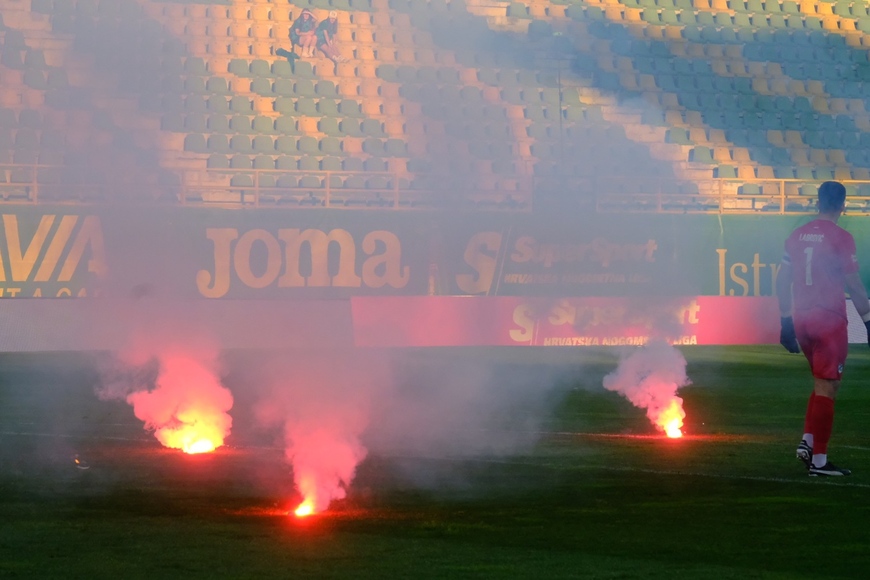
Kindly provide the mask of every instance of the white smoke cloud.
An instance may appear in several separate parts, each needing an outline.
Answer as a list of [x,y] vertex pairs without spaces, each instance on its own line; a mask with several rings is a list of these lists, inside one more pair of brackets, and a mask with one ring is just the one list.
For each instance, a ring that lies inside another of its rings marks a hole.
[[686,372],[686,360],[678,349],[661,339],[654,339],[643,346],[633,350],[630,354],[621,360],[616,370],[605,377],[603,383],[605,388],[619,393],[637,407],[645,410],[647,416],[656,428],[669,434],[675,434],[681,428],[685,413],[682,407],[682,399],[675,394],[679,388],[691,384]]

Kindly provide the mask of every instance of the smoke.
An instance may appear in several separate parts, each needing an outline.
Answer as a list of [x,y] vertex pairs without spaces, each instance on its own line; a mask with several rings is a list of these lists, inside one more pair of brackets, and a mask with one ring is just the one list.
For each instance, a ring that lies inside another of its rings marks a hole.
[[[231,429],[232,421],[229,412],[233,405],[233,395],[221,382],[218,350],[206,341],[197,341],[190,337],[162,342],[146,338],[156,335],[142,335],[142,327],[133,327],[132,332],[138,332],[127,346],[114,355],[100,362],[101,379],[96,391],[101,400],[123,399],[133,407],[134,413],[164,446],[181,450],[187,453],[210,452],[223,444]],[[181,326],[174,327],[181,337]]]
[[[247,368],[257,370],[240,380],[258,390],[255,416],[262,427],[279,431],[286,462],[291,466],[294,483],[303,500],[300,509],[321,512],[332,502],[346,497],[360,465],[371,453],[383,458],[453,459],[474,456],[495,457],[530,449],[539,435],[541,425],[555,401],[555,380],[539,367],[524,372],[493,363],[464,360],[458,357],[370,349],[342,349],[330,351],[266,355]],[[440,473],[398,461],[391,462],[393,474],[413,485],[432,488],[453,484],[448,475],[461,481],[461,475]]]
[[267,426],[281,426],[285,458],[292,468],[294,484],[311,511],[324,511],[333,500],[343,499],[360,463],[368,454],[360,438],[369,425],[371,405],[387,392],[389,385],[388,365],[382,357],[363,358],[359,353],[342,350],[328,353],[291,355],[266,361],[266,373],[258,379],[266,384],[256,408],[256,415],[261,423]]
[[686,371],[686,361],[681,352],[664,340],[654,339],[643,346],[632,351],[631,354],[621,360],[616,370],[605,377],[603,383],[606,389],[620,393],[634,405],[645,410],[648,418],[658,430],[664,432],[670,437],[679,437],[685,416],[682,406],[683,400],[675,394],[679,388],[690,384]]

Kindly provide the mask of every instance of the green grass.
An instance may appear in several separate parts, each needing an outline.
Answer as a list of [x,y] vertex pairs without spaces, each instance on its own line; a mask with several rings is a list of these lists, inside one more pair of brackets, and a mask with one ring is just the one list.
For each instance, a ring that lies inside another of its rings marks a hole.
[[[870,443],[866,434],[870,409],[870,353],[854,348],[838,403],[831,457],[854,470],[853,477],[834,480],[809,479],[793,455],[811,382],[804,360],[773,347],[735,348],[684,348],[693,385],[683,390],[689,437],[676,442],[647,436],[653,433],[641,411],[598,386],[615,364],[614,352],[573,350],[416,353],[420,357],[487,356],[499,364],[564,370],[564,376],[576,376],[576,388],[567,389],[536,448],[523,456],[453,459],[371,457],[361,466],[349,499],[327,514],[302,521],[281,515],[293,498],[280,449],[239,446],[206,456],[189,457],[161,449],[144,433],[125,404],[98,402],[89,391],[95,374],[85,357],[70,355],[3,356],[0,367],[0,576],[85,578],[112,577],[367,577],[781,578],[864,577],[870,566]],[[445,484],[415,487],[398,474],[410,469]],[[75,470],[68,458],[77,451],[90,460],[90,470]]]

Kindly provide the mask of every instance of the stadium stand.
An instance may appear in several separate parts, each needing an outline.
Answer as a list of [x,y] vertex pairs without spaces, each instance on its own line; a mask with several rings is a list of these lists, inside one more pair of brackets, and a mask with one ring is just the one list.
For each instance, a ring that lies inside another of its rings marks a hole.
[[[3,19],[0,35],[0,194],[8,201],[87,201],[124,199],[188,203],[391,208],[462,207],[528,211],[534,200],[565,198],[609,208],[668,211],[810,211],[814,182],[834,178],[848,182],[851,209],[864,210],[870,189],[870,121],[863,84],[870,79],[870,15],[865,2],[812,0],[534,0],[529,2],[486,0],[222,0],[0,0]],[[273,55],[276,48],[288,46],[288,27],[303,7],[322,20],[330,9],[339,11],[339,41],[347,61],[335,64],[323,57],[290,61]]]

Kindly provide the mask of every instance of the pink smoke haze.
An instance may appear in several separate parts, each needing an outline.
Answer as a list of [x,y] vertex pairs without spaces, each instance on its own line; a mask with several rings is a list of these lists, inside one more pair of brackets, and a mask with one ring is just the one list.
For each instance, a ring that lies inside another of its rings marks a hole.
[[331,502],[345,498],[358,466],[368,454],[360,438],[369,426],[371,402],[389,384],[378,362],[345,352],[331,357],[316,355],[293,361],[288,361],[271,371],[274,384],[270,393],[263,398],[257,409],[258,418],[265,423],[281,425],[283,429],[286,461],[291,465],[295,486],[310,514],[328,509]]

